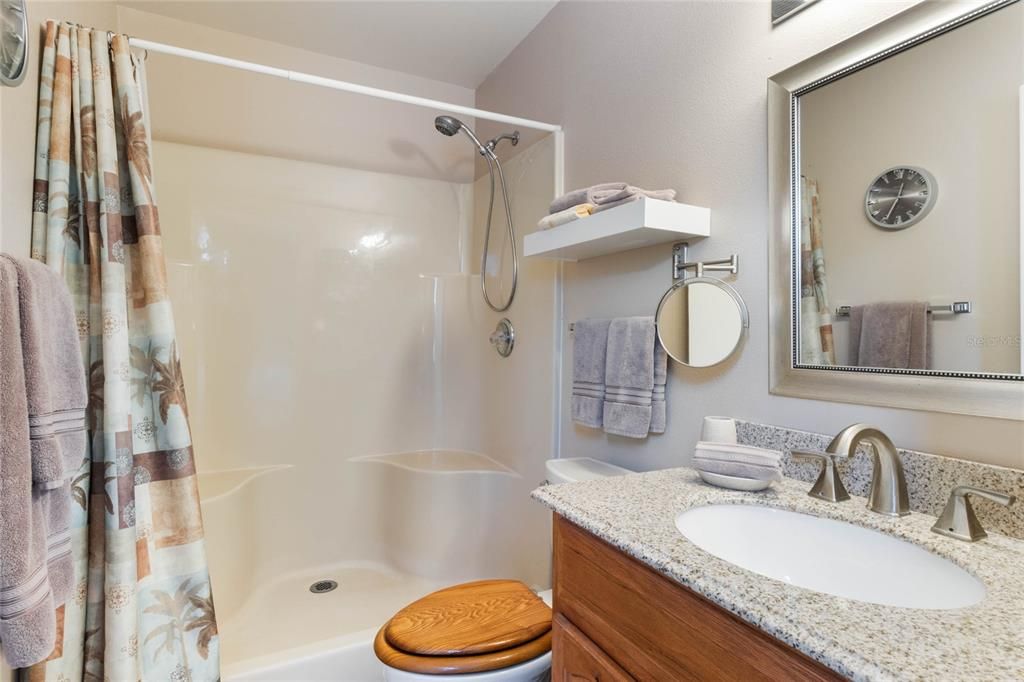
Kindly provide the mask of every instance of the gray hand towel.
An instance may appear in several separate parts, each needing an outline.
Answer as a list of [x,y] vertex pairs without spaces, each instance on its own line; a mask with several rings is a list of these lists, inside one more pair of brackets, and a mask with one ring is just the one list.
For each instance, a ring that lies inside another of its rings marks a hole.
[[646,438],[651,429],[652,421],[652,402],[654,383],[654,350],[656,341],[654,317],[615,318],[609,326],[605,380],[605,400],[603,412],[603,427],[606,433],[635,438]]
[[41,498],[55,492],[35,489],[33,484],[25,368],[22,352],[17,270],[11,261],[0,257],[0,645],[7,663],[14,668],[26,667],[45,659],[53,650],[56,638],[56,605],[51,588],[47,566],[47,510]]
[[74,307],[63,279],[54,270],[39,262],[0,255],[14,265],[17,275],[18,302],[20,313],[22,353],[25,373],[32,455],[33,479],[36,486],[44,489],[64,487],[71,472],[77,469],[86,455],[85,413],[87,393]]
[[930,322],[926,302],[885,302],[852,307],[850,312],[849,339],[849,361],[851,366],[911,369],[928,369],[930,365]]
[[605,393],[605,378],[606,354],[610,319],[584,319],[574,323],[573,342],[572,418],[576,423],[593,428],[601,428]]
[[667,421],[666,388],[667,378],[667,354],[656,337],[654,353],[654,381],[652,393],[652,408],[650,433],[660,434],[665,432]]

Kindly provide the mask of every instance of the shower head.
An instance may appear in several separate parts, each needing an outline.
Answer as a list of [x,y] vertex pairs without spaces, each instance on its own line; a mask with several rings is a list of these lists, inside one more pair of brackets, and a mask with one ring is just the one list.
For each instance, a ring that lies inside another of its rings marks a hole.
[[454,117],[448,116],[439,116],[435,118],[435,128],[444,135],[449,136],[455,136],[460,130],[468,136],[476,147],[482,156],[493,155],[493,152],[486,148],[475,135],[470,128]]
[[438,131],[447,136],[454,136],[463,126],[462,122],[450,116],[439,116],[435,118],[435,127]]

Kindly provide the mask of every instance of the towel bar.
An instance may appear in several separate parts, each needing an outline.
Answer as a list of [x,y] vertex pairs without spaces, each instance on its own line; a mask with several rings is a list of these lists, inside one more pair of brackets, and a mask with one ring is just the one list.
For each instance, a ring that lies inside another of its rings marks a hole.
[[[968,314],[972,312],[972,303],[968,301],[959,301],[948,304],[929,305],[926,312],[930,313]],[[836,308],[835,317],[849,317],[852,306],[844,305]]]

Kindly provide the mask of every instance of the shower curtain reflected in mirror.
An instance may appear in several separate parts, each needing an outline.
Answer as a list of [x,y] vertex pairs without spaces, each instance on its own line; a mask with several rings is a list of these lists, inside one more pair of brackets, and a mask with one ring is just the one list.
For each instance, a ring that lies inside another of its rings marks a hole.
[[143,63],[130,54],[127,36],[115,35],[108,46],[108,33],[48,21],[43,49],[32,226],[32,255],[63,274],[74,299],[89,390],[90,447],[73,479],[72,549],[78,591],[57,612],[60,641],[50,659],[21,673],[26,680],[213,680],[219,678],[219,643],[208,572],[186,401],[166,280],[143,97]]
[[812,365],[835,365],[835,355],[831,313],[826,279],[821,214],[817,181],[801,176],[801,259],[800,354],[800,363]]

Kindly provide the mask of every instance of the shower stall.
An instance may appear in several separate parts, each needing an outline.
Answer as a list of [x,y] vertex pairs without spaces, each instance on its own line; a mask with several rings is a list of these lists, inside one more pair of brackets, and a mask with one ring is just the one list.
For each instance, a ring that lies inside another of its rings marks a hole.
[[[460,173],[440,162],[426,164],[435,171],[414,176],[156,140],[154,146],[166,256],[196,450],[208,553],[220,627],[223,670],[226,680],[379,680],[371,645],[374,633],[397,609],[435,589],[462,581],[494,577],[520,579],[539,590],[549,587],[549,520],[528,494],[544,477],[544,460],[555,456],[559,326],[558,266],[549,261],[515,261],[508,220],[519,226],[519,240],[545,212],[561,178],[560,132],[541,131],[518,145],[476,146],[500,157],[504,192],[493,196],[488,156],[472,145],[448,142],[461,150]],[[421,106],[422,125],[380,140],[381,149],[420,149],[440,110]],[[495,353],[487,338],[502,316],[515,324],[516,350],[506,359]],[[487,126],[460,111],[467,126]],[[488,241],[489,203],[496,204]],[[162,87],[151,74],[149,89]]]

